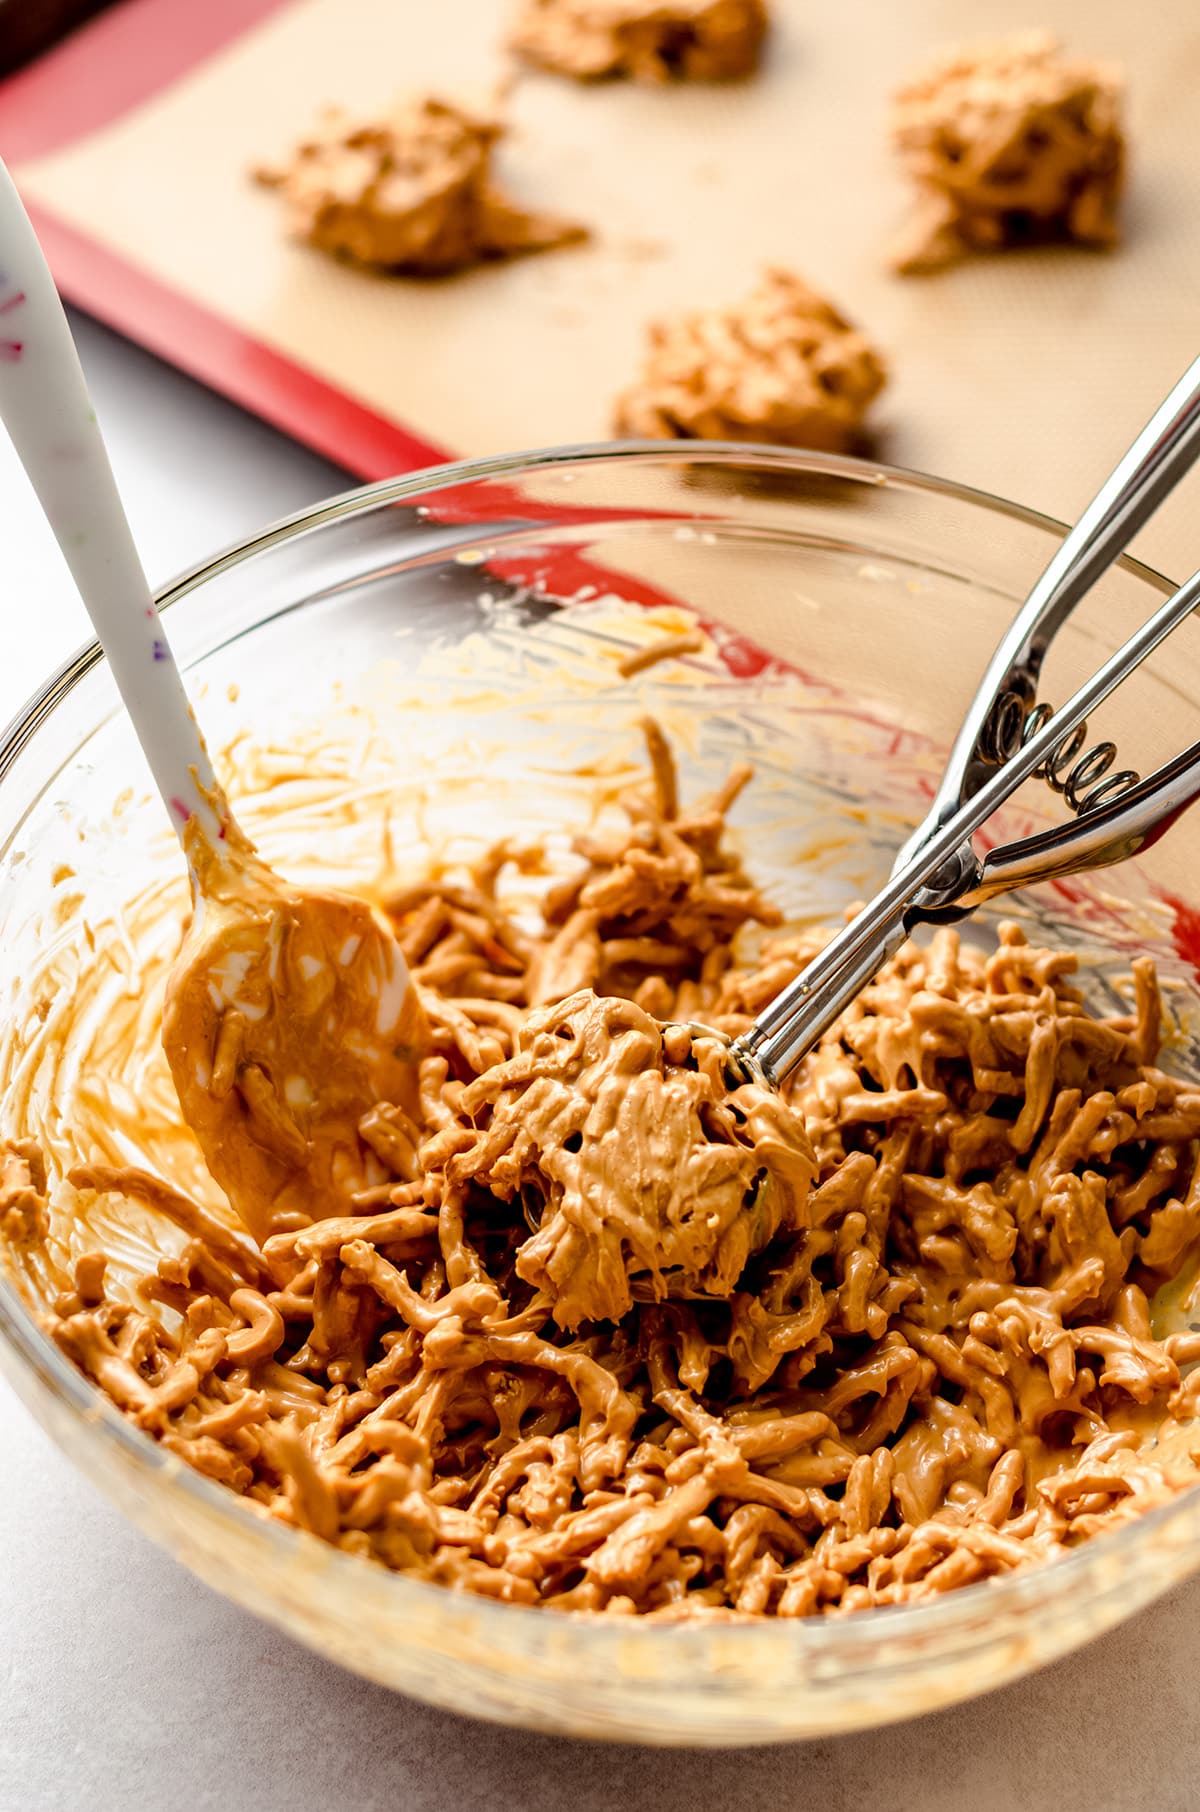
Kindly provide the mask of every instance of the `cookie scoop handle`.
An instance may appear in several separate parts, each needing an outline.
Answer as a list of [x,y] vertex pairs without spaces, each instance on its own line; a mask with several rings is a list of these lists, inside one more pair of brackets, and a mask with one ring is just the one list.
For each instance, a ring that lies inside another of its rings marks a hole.
[[1084,597],[1116,559],[1200,455],[1200,357],[1187,369],[1127,450],[1060,545],[993,654],[955,740],[936,798],[925,818],[896,857],[897,873],[1012,754],[1036,700],[1041,671],[1051,642]]

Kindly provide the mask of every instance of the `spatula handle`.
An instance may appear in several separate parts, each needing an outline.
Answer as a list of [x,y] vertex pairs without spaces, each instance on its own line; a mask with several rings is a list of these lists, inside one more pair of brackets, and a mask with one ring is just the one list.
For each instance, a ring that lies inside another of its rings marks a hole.
[[[0,415],[68,564],[178,834],[194,813],[208,836],[219,838],[225,809],[204,742],[191,710],[133,540],[61,301],[35,233],[7,170],[0,163]],[[8,609],[36,609],[36,600],[11,600]]]

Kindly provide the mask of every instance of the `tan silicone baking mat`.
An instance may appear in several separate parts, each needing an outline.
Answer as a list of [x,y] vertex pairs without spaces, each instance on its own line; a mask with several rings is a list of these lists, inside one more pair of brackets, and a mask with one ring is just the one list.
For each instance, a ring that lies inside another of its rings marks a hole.
[[[279,155],[330,100],[369,110],[402,91],[432,88],[483,96],[502,78],[505,0],[299,0],[116,123],[17,171],[26,196],[187,296],[420,436],[465,454],[607,436],[612,396],[633,374],[647,318],[681,305],[736,297],[766,259],[791,264],[855,315],[886,351],[893,377],[878,412],[880,456],[982,486],[1061,515],[1075,511],[1158,398],[1200,348],[1200,4],[1195,0],[1038,0],[1022,7],[1005,0],[774,0],[775,26],[762,76],[736,88],[581,86],[544,75],[521,75],[507,101],[514,130],[500,161],[510,190],[532,205],[577,216],[594,229],[591,244],[431,283],[369,275],[286,241],[278,200],[247,180],[249,165]],[[1118,58],[1129,72],[1132,170],[1123,248],[1111,255],[1047,249],[981,259],[934,277],[897,279],[884,269],[883,247],[903,213],[906,193],[886,150],[888,90],[936,46],[1033,25],[1056,28],[1076,52]],[[1144,535],[1141,549],[1176,577],[1200,563],[1200,478]]]

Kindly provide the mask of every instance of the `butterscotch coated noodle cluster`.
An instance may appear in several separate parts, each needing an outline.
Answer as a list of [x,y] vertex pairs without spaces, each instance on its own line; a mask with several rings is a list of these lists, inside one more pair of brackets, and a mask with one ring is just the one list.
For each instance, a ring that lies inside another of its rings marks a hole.
[[496,185],[491,168],[492,153],[505,128],[454,103],[430,96],[404,103],[388,118],[362,121],[331,108],[282,168],[259,169],[258,180],[278,189],[286,205],[293,235],[317,248],[366,265],[399,272],[433,275],[454,271],[485,260],[556,248],[588,236],[580,224],[520,208]]
[[1125,146],[1121,117],[1124,78],[1114,65],[1066,58],[1049,32],[1025,32],[986,47],[953,51],[898,91],[892,108],[891,140],[917,191],[912,217],[892,249],[892,265],[903,273],[936,269],[970,252],[1054,239],[1108,247],[1118,238],[1117,211],[1123,185]]
[[580,80],[625,76],[648,82],[736,79],[751,74],[756,69],[769,20],[765,0],[519,0],[510,35],[510,47],[529,61]]
[[614,424],[617,434],[641,437],[761,441],[844,452],[861,440],[867,410],[887,380],[884,360],[868,339],[836,307],[787,269],[769,268],[749,295],[731,306],[685,312],[651,324],[642,372],[616,403]]
[[1102,1020],[1081,1005],[1072,955],[1033,948],[1009,925],[989,953],[965,948],[950,929],[902,950],[828,1034],[780,1100],[728,1071],[721,1036],[738,1034],[811,955],[815,939],[786,933],[729,846],[724,815],[749,776],[740,769],[715,797],[683,805],[667,743],[650,727],[651,771],[620,829],[577,839],[578,871],[546,894],[541,925],[515,919],[504,903],[506,872],[531,852],[498,847],[473,870],[397,889],[389,907],[434,1030],[416,1117],[382,1101],[360,1126],[379,1177],[336,1218],[283,1229],[262,1246],[146,1171],[81,1167],[72,1185],[146,1204],[183,1235],[131,1293],[109,1284],[100,1251],[57,1272],[37,1149],[8,1146],[0,1173],[0,1228],[17,1275],[36,1280],[52,1338],[139,1428],[264,1516],[418,1577],[528,1606],[659,1617],[803,1616],[918,1600],[1057,1556],[1196,1482],[1195,1441],[1152,1441],[1169,1417],[1191,1417],[1200,1334],[1155,1335],[1149,1295],[1182,1268],[1200,1233],[1200,1090],[1158,1067],[1161,1008],[1151,963],[1136,962],[1130,1011]]
[[556,1325],[571,1331],[594,1321],[620,1322],[638,1294],[653,1302],[673,1293],[729,1299],[751,1258],[781,1233],[803,1226],[816,1162],[803,1124],[766,1083],[733,1073],[727,1042],[686,1025],[663,1026],[633,1001],[584,990],[530,1014],[517,1033],[515,1055],[475,1080],[460,1101],[460,1117],[426,1161],[444,1169],[447,1188],[481,1186],[505,1204],[518,1199],[534,1230],[516,1257],[517,1275],[544,1294]]

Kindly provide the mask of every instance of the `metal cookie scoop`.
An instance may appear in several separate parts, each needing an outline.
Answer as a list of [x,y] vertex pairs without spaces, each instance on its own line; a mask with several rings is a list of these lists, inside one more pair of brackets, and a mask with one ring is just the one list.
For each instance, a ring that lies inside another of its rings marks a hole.
[[213,771],[144,576],[54,282],[12,182],[0,165],[0,272],[4,284],[5,338],[0,344],[0,414],[50,523],[86,606],[188,861],[194,907],[191,925],[169,980],[162,1038],[185,1118],[200,1142],[208,1167],[256,1238],[346,1208],[348,1194],[362,1183],[358,1119],[380,1101],[415,1104],[415,1058],[429,1035],[403,957],[386,924],[365,902],[341,894],[300,889],[273,873],[238,827]]
[[[935,802],[923,823],[900,851],[890,881],[731,1045],[732,1063],[775,1084],[783,1080],[920,923],[953,923],[1003,892],[1121,861],[1155,842],[1200,794],[1200,739],[1144,780],[1131,770],[1111,773],[1117,750],[1107,742],[1086,750],[1086,716],[1200,605],[1200,571],[1190,579],[1057,711],[1034,700],[1048,645],[1072,611],[1200,453],[1200,363],[1198,359],[1169,395],[1064,541],[996,650],[954,743]],[[977,855],[970,839],[999,806],[1031,775],[1039,775],[1064,796],[1077,818],[1064,826]]]

